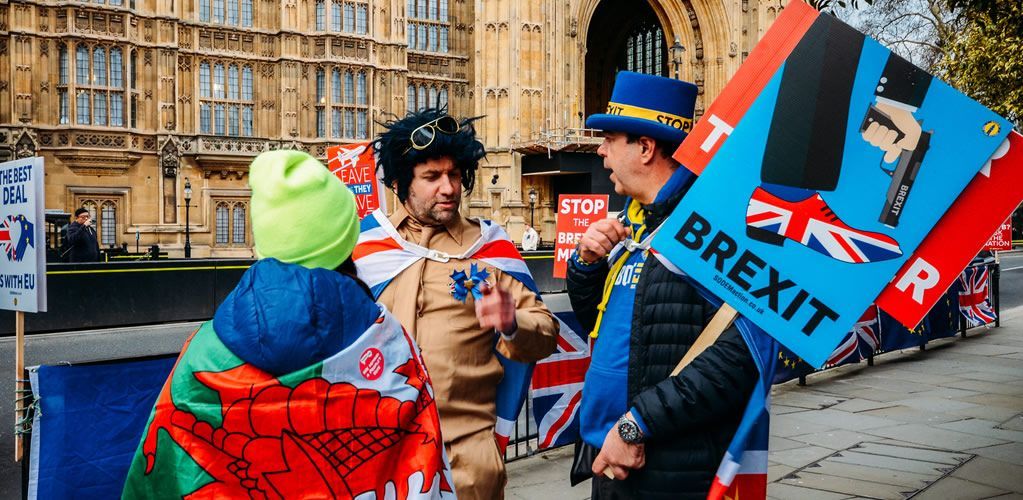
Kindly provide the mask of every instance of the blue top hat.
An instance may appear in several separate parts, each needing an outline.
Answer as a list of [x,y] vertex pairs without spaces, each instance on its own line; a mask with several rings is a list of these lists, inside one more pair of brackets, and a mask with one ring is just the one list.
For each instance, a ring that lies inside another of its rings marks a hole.
[[659,76],[643,74],[627,71],[620,71],[617,75],[611,98],[606,113],[588,116],[585,127],[607,131],[622,132],[673,142],[681,142],[692,128],[697,92],[697,86],[691,83]]

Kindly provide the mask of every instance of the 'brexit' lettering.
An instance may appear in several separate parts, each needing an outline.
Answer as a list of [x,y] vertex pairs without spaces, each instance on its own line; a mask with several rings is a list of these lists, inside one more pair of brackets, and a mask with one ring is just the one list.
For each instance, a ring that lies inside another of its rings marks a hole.
[[791,320],[803,311],[809,311],[809,316],[800,331],[809,337],[824,320],[838,320],[838,313],[789,279],[784,279],[776,268],[767,265],[765,261],[749,250],[740,250],[734,238],[719,230],[711,236],[714,231],[709,221],[693,211],[675,237],[684,247],[699,252],[699,258],[713,265],[718,272],[724,273],[731,282],[757,299],[766,298],[768,307],[787,321]]

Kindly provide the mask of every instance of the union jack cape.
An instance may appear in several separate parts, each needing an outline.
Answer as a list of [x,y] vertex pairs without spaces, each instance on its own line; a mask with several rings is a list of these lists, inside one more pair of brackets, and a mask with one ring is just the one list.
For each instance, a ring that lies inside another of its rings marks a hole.
[[[498,269],[516,279],[539,297],[540,293],[524,261],[505,231],[493,221],[479,219],[482,236],[460,255],[449,255],[406,241],[396,230],[381,210],[375,210],[361,221],[361,232],[353,256],[360,277],[370,288],[376,299],[395,277],[415,263],[423,259],[440,261],[473,259]],[[495,350],[495,354],[504,369],[504,377],[498,385],[496,407],[497,419],[495,431],[500,448],[503,454],[528,391],[534,364],[517,362],[508,359]]]
[[967,267],[959,278],[960,284],[962,288],[959,292],[959,309],[971,326],[978,326],[990,323],[996,320],[997,316],[992,308],[988,293],[988,271],[986,266]]

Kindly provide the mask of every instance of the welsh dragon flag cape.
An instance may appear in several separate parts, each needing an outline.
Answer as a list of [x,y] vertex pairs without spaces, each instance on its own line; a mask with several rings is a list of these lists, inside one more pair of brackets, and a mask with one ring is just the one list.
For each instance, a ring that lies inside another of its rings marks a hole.
[[[496,268],[516,279],[539,297],[540,293],[524,261],[505,231],[498,225],[488,220],[480,219],[481,237],[460,255],[450,255],[429,249],[407,241],[400,235],[383,212],[378,209],[365,217],[361,223],[361,233],[353,255],[359,278],[368,284],[376,299],[395,277],[415,263],[425,258],[442,262],[474,259]],[[534,364],[512,361],[494,351],[504,369],[504,377],[498,386],[496,406],[497,420],[495,432],[502,454],[506,447],[517,417],[526,397]]]
[[188,341],[158,399],[130,469],[123,493],[123,498],[255,498],[438,499],[455,498],[450,471],[443,447],[433,392],[417,347],[394,318],[386,312],[349,347],[322,361],[277,378],[239,359],[220,340],[208,321]]

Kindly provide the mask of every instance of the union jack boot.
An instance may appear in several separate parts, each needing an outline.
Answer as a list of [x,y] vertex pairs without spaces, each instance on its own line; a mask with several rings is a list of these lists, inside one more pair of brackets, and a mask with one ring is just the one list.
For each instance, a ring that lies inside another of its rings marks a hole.
[[903,254],[896,240],[884,234],[859,230],[849,227],[837,217],[818,193],[797,202],[785,201],[758,186],[751,196],[746,213],[747,236],[761,242],[777,245],[782,245],[786,239],[790,239],[831,258],[855,264],[882,261],[899,257]]

